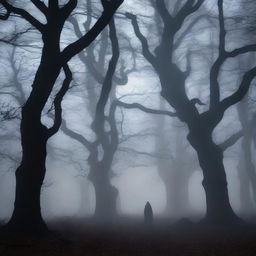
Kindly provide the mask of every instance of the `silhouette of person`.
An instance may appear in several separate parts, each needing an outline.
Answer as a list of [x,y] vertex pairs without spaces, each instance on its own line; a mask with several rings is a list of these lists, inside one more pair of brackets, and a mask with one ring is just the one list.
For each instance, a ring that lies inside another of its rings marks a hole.
[[144,209],[144,221],[145,223],[150,224],[153,222],[153,211],[150,203],[148,202],[147,202]]

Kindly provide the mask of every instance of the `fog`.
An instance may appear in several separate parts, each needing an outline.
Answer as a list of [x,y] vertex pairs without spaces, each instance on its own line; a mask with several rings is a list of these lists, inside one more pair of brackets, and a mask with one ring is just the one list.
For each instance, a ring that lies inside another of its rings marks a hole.
[[112,224],[122,220],[129,224],[131,220],[146,221],[147,216],[151,216],[154,223],[195,223],[233,227],[255,219],[256,195],[256,132],[256,100],[255,81],[256,71],[255,16],[256,4],[250,0],[211,0],[167,1],[161,0],[61,1],[4,1],[0,2],[0,122],[0,221],[7,230],[24,233],[45,233],[54,222],[66,223],[73,222],[79,226],[90,223]]

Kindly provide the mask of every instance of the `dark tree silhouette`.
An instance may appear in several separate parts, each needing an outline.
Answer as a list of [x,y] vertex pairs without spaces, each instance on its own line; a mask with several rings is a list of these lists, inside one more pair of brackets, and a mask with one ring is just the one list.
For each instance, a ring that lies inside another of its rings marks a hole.
[[[182,131],[181,127],[177,128],[175,139],[172,143],[169,139],[169,135],[166,131],[167,126],[165,117],[176,117],[176,113],[174,113],[164,110],[164,105],[162,101],[160,105],[161,106],[160,110],[155,109],[155,110],[144,107],[138,104],[139,105],[138,109],[147,113],[156,114],[161,115],[155,122],[158,124],[156,128],[156,147],[155,151],[148,155],[157,159],[158,172],[165,186],[166,192],[166,206],[165,211],[168,216],[176,217],[180,217],[184,214],[187,215],[191,212],[189,198],[189,193],[188,189],[189,185],[189,180],[196,170],[198,165],[194,155],[192,153],[186,152],[188,145],[182,143]],[[243,131],[240,130],[222,142],[220,146],[223,152],[234,145],[243,135]],[[127,108],[135,108],[136,104],[125,104],[119,101],[118,104]],[[174,153],[171,152],[170,147],[175,147]]]
[[204,176],[203,185],[206,195],[206,201],[207,209],[205,221],[212,223],[225,223],[238,222],[239,220],[232,208],[229,201],[226,176],[223,161],[223,151],[220,146],[215,143],[212,138],[212,133],[217,124],[221,121],[225,111],[230,107],[238,102],[245,96],[256,73],[256,66],[245,73],[238,89],[231,95],[221,100],[218,78],[222,65],[227,59],[236,57],[242,54],[256,50],[256,44],[249,45],[230,51],[225,50],[226,42],[226,34],[223,11],[223,0],[218,0],[219,22],[219,47],[218,56],[211,69],[210,76],[210,105],[209,110],[199,114],[196,104],[201,102],[197,99],[189,99],[186,93],[185,84],[187,76],[187,72],[183,72],[173,61],[173,49],[175,40],[175,36],[182,26],[184,20],[197,11],[205,0],[191,1],[186,1],[175,15],[171,15],[166,6],[164,0],[156,0],[155,4],[163,22],[163,30],[161,36],[161,41],[154,54],[150,51],[146,37],[141,32],[135,15],[127,13],[127,17],[131,19],[135,34],[142,44],[142,51],[144,56],[153,67],[158,75],[161,83],[161,95],[176,111],[178,118],[187,124],[189,130],[188,139],[192,146],[197,152],[200,165]]
[[[97,103],[95,117],[91,127],[96,134],[98,142],[93,144],[91,148],[88,160],[91,170],[89,176],[90,180],[93,182],[96,196],[96,203],[95,216],[101,218],[111,216],[116,213],[117,190],[110,184],[109,173],[118,143],[118,136],[115,124],[115,120],[109,122],[110,126],[110,135],[106,132],[105,125],[105,109],[112,87],[112,81],[116,68],[117,63],[119,56],[119,47],[114,20],[112,19],[109,24],[110,32],[110,37],[112,48],[112,57],[109,63],[108,69],[103,84],[100,97]],[[103,151],[103,156],[100,158],[99,146],[101,146]]]
[[[250,120],[249,113],[248,101],[248,97],[245,97],[237,106],[239,117],[242,127],[244,135],[241,144],[241,152],[239,157],[238,170],[240,186],[240,192],[241,212],[246,215],[254,213],[254,203],[256,200],[256,176],[254,164],[252,158],[252,153],[253,135],[254,137],[253,130],[254,120]],[[253,193],[253,197],[251,197],[251,188]]]
[[[68,88],[72,78],[67,62],[74,56],[89,45],[99,34],[109,22],[116,10],[123,1],[102,1],[104,9],[101,16],[90,30],[78,40],[70,44],[62,52],[60,49],[60,37],[65,22],[77,5],[77,0],[68,1],[63,7],[60,7],[58,0],[50,0],[47,7],[42,1],[30,0],[44,15],[47,22],[43,24],[24,9],[15,7],[6,0],[1,0],[0,3],[4,6],[7,11],[7,17],[11,13],[15,13],[23,18],[36,28],[42,35],[43,46],[41,60],[32,87],[30,95],[22,109],[21,132],[21,140],[23,153],[22,157],[22,161],[16,172],[16,186],[15,205],[13,214],[6,228],[27,232],[42,232],[47,231],[47,227],[41,216],[40,203],[40,190],[44,179],[45,173],[46,148],[47,140],[57,132],[61,124],[61,102]],[[54,101],[55,111],[55,117],[53,126],[49,128],[42,124],[41,119],[41,114],[62,68],[63,67],[66,77],[60,90],[56,96]]]
[[[69,129],[64,121],[63,124],[62,129],[65,134],[78,141],[84,145],[89,152],[88,162],[90,167],[89,178],[92,182],[94,186],[96,203],[95,216],[98,220],[108,220],[116,215],[116,210],[117,190],[111,185],[109,177],[114,154],[118,145],[118,135],[116,125],[114,118],[114,112],[111,107],[109,116],[107,120],[105,114],[105,108],[109,98],[112,87],[112,82],[119,57],[119,45],[117,37],[114,19],[112,19],[109,24],[109,36],[111,41],[112,53],[112,57],[109,64],[106,75],[103,81],[102,87],[99,99],[96,105],[96,110],[92,128],[97,137],[95,141],[91,142],[81,135]],[[110,132],[105,130],[105,122],[107,121],[110,125]],[[90,105],[94,105],[93,102],[97,97],[94,93],[94,97],[89,99]],[[103,152],[103,156],[100,157],[100,147],[102,147]],[[81,53],[80,55],[80,59],[84,60],[85,55]],[[85,63],[89,66],[87,60]],[[91,58],[93,59],[92,55],[90,54]],[[95,68],[95,72],[97,72]]]
[[[96,206],[94,215],[98,220],[107,221],[112,219],[117,214],[116,203],[118,195],[117,189],[112,186],[110,177],[111,175],[111,167],[116,150],[118,146],[118,133],[115,118],[115,114],[116,104],[111,104],[115,97],[115,93],[116,85],[125,85],[128,81],[128,76],[134,69],[126,69],[122,63],[117,76],[116,68],[120,49],[115,26],[114,21],[109,24],[109,35],[111,43],[112,57],[108,66],[107,71],[105,71],[105,67],[108,45],[108,38],[106,30],[102,31],[100,42],[100,47],[98,53],[99,55],[97,59],[94,54],[94,44],[88,48],[87,53],[83,52],[79,53],[79,58],[86,67],[89,72],[87,83],[91,85],[96,83],[95,81],[103,86],[97,103],[98,96],[94,86],[87,91],[88,95],[88,99],[87,103],[90,115],[95,119],[91,127],[97,136],[95,141],[91,142],[82,135],[69,129],[64,121],[61,129],[65,134],[81,143],[89,152],[88,162],[90,167],[89,178],[94,186],[95,192]],[[91,1],[87,1],[86,5],[88,14],[88,17],[83,26],[88,31],[92,21],[92,5]],[[77,20],[72,16],[70,21],[73,26],[77,37],[81,37],[82,33]],[[109,101],[111,105],[108,117],[105,116],[107,102]],[[103,123],[108,122],[110,131],[107,131]],[[100,147],[103,151],[103,157],[101,158]],[[91,75],[93,79],[89,76]]]

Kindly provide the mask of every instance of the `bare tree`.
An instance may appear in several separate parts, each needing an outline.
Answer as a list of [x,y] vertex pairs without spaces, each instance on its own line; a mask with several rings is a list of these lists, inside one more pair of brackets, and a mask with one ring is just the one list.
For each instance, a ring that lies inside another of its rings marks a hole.
[[[117,85],[125,85],[128,81],[128,74],[132,72],[134,68],[125,70],[124,64],[121,60],[120,69],[116,70],[120,53],[119,44],[117,38],[117,34],[114,21],[109,24],[109,36],[111,44],[111,52],[112,56],[107,68],[105,68],[109,45],[107,30],[102,31],[98,49],[97,59],[95,55],[95,43],[90,46],[86,52],[81,52],[78,56],[89,72],[86,83],[92,87],[86,91],[88,95],[87,103],[88,109],[91,116],[94,120],[91,127],[96,136],[95,142],[91,142],[82,135],[69,129],[65,121],[63,123],[62,130],[65,134],[78,141],[89,151],[89,156],[88,160],[89,168],[89,178],[94,187],[96,204],[94,215],[98,220],[104,221],[108,221],[118,214],[116,207],[118,195],[118,191],[111,183],[111,168],[114,156],[118,146],[118,134],[115,116],[116,105],[113,101]],[[92,2],[87,0],[86,5],[88,16],[82,27],[86,30],[90,28],[92,21]],[[75,17],[71,17],[70,21],[74,28],[76,36],[80,37],[82,33],[77,20]],[[95,82],[103,86],[99,96],[99,98],[96,89]],[[107,130],[105,123],[110,124]],[[107,111],[108,105],[110,105],[109,111]]]
[[210,106],[208,110],[200,114],[196,105],[201,102],[197,99],[189,99],[185,89],[185,84],[187,77],[187,72],[183,72],[173,60],[173,51],[175,36],[182,26],[185,20],[199,9],[204,2],[203,0],[193,1],[186,1],[184,5],[180,8],[176,15],[171,15],[166,6],[164,0],[159,0],[154,2],[163,22],[163,30],[160,36],[161,40],[154,54],[150,51],[146,37],[141,32],[135,15],[127,14],[127,18],[131,19],[135,34],[141,42],[143,55],[152,65],[159,77],[162,89],[161,94],[164,99],[175,109],[179,119],[187,124],[189,130],[188,139],[190,143],[197,153],[200,165],[204,174],[203,186],[205,190],[207,210],[205,221],[213,223],[228,223],[240,221],[239,220],[230,205],[228,193],[226,176],[223,161],[223,151],[220,146],[215,143],[212,138],[213,130],[222,119],[224,113],[227,109],[241,100],[247,92],[256,74],[256,66],[245,73],[238,89],[231,95],[221,100],[218,77],[223,64],[227,59],[236,57],[242,54],[256,50],[256,44],[249,45],[230,51],[226,51],[226,34],[223,10],[223,0],[218,0],[219,22],[219,45],[218,56],[211,69],[210,76]]
[[[71,72],[67,64],[68,61],[91,43],[109,22],[116,10],[123,0],[115,1],[102,2],[104,9],[101,16],[89,31],[79,39],[66,47],[61,52],[60,47],[60,37],[65,22],[77,5],[77,0],[68,1],[64,6],[60,7],[58,0],[50,0],[47,7],[42,1],[31,1],[42,13],[46,19],[46,24],[42,23],[24,9],[16,7],[5,0],[1,0],[0,3],[7,11],[7,15],[14,13],[20,16],[36,28],[42,35],[43,46],[41,60],[32,86],[32,90],[25,104],[22,109],[21,132],[21,141],[23,152],[22,161],[16,172],[16,190],[14,211],[10,221],[7,225],[7,228],[28,232],[43,232],[47,230],[46,225],[41,216],[40,203],[40,191],[45,175],[46,146],[48,139],[58,131],[61,124],[61,102],[69,87],[72,77]],[[66,77],[60,90],[57,94],[54,101],[55,111],[55,117],[53,127],[47,128],[41,121],[41,114],[53,88],[56,80],[59,75],[63,67]]]
[[[241,152],[239,157],[238,170],[240,185],[240,192],[241,212],[248,216],[254,212],[254,205],[256,197],[256,174],[254,164],[252,158],[252,147],[254,134],[253,133],[253,128],[255,124],[255,116],[252,116],[250,121],[249,105],[248,95],[238,104],[237,108],[244,135],[241,144]],[[251,195],[251,189],[252,191],[253,198]]]

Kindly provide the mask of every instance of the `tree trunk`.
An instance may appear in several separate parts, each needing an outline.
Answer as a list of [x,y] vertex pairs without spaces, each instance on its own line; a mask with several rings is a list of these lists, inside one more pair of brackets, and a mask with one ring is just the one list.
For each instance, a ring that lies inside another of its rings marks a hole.
[[253,208],[253,203],[251,195],[251,183],[248,175],[245,169],[245,165],[241,158],[237,168],[238,172],[239,179],[240,185],[240,211],[242,215],[247,216],[253,213],[254,207]]
[[197,151],[199,162],[203,172],[204,178],[202,183],[206,194],[206,202],[207,210],[206,214],[205,221],[214,224],[229,224],[237,222],[240,220],[234,212],[230,205],[227,184],[226,176],[224,167],[223,162],[223,153],[221,149],[213,142],[210,134],[204,133],[206,129],[199,129],[198,128],[194,131],[190,131],[190,134],[188,135],[188,139],[193,147]]
[[[188,140],[197,153],[200,166],[203,172],[204,179],[202,183],[206,194],[206,206],[207,210],[205,220],[203,221],[210,223],[228,224],[236,222],[240,220],[234,212],[230,204],[229,199],[225,169],[223,163],[223,153],[220,147],[215,144],[212,139],[212,130],[215,125],[216,120],[212,117],[208,119],[204,116],[200,116],[197,111],[194,103],[186,98],[186,94],[184,93],[185,87],[185,80],[184,76],[175,65],[172,72],[160,74],[161,82],[163,90],[162,91],[162,96],[169,102],[171,106],[175,108],[178,116],[180,120],[185,122],[188,126],[189,130]],[[177,81],[177,91],[168,86],[168,81],[172,80]]]
[[[216,223],[225,224],[237,222],[240,220],[234,212],[230,204],[229,199],[225,169],[223,163],[223,153],[220,147],[215,144],[212,139],[212,131],[218,122],[218,116],[216,117],[210,115],[199,115],[194,102],[188,99],[185,92],[185,79],[184,74],[180,71],[176,65],[173,65],[171,72],[167,73],[167,71],[163,69],[163,73],[158,72],[161,81],[162,89],[161,94],[176,111],[178,118],[188,125],[189,131],[188,140],[197,153],[200,166],[203,172],[204,179],[202,183],[206,194],[206,206],[207,210],[205,220],[203,221],[214,224]],[[176,81],[178,86],[174,88],[168,86],[170,81]]]
[[189,184],[189,180],[191,176],[187,173],[185,173],[186,170],[182,171],[182,170],[177,169],[171,172],[169,178],[165,179],[164,180],[164,181],[166,188],[167,199],[166,204],[166,213],[170,216],[177,218],[186,217],[191,213],[191,208],[189,198],[189,193],[188,188]]
[[116,206],[118,193],[116,188],[112,186],[109,182],[105,181],[99,181],[92,183],[94,184],[96,199],[95,211],[95,215],[96,219],[106,221],[110,220],[111,221],[117,214]]
[[16,189],[14,211],[9,224],[12,229],[23,232],[33,232],[31,233],[45,232],[47,229],[46,225],[42,219],[40,205],[40,193],[46,170],[45,168],[46,152],[46,144],[47,138],[45,129],[41,124],[36,125],[31,122],[26,123],[25,118],[21,124],[22,138],[23,156],[21,164],[16,171]]
[[90,179],[94,187],[95,191],[95,200],[96,200],[94,216],[98,221],[102,221],[104,222],[111,221],[117,214],[117,204],[118,192],[116,188],[110,183],[109,174],[109,169],[107,164],[103,164],[103,162],[99,162],[101,163],[96,163],[91,166],[91,170],[89,175],[89,179]]
[[110,185],[109,179],[103,177],[99,175],[99,176],[95,177],[95,174],[94,176],[91,180],[94,186],[95,192],[95,198],[96,202],[95,207],[95,211],[94,215],[97,220],[100,221],[111,221],[117,214],[117,210],[116,208],[118,193],[117,189],[111,184]]
[[171,161],[166,162],[163,160],[159,162],[158,167],[158,171],[161,178],[165,186],[166,192],[166,203],[165,212],[166,216],[171,217],[177,218],[188,216],[191,210],[189,199],[189,193],[188,188],[189,184],[189,180],[192,174],[191,170],[183,170],[175,164],[171,163]]
[[48,129],[41,123],[41,114],[50,94],[62,67],[56,63],[57,58],[53,53],[52,49],[44,49],[43,51],[40,65],[36,74],[31,93],[26,103],[22,109],[21,132],[21,141],[23,154],[21,164],[17,169],[16,174],[16,190],[14,208],[12,216],[6,228],[12,231],[30,233],[43,233],[47,232],[47,227],[41,215],[40,200],[40,193],[42,184],[45,176],[46,170],[45,164],[47,152],[46,149],[47,140],[49,139]]

